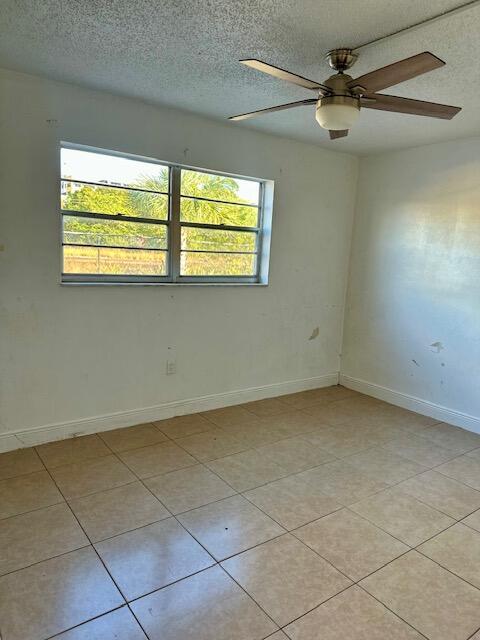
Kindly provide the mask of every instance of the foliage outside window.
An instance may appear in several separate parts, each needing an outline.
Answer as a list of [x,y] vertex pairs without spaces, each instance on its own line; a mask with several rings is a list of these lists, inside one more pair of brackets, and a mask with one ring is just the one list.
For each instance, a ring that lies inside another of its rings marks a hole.
[[264,225],[263,216],[264,182],[198,170],[73,146],[64,145],[61,151],[61,207],[63,226],[63,260],[62,281],[67,282],[221,282],[250,283],[261,282],[261,262]]

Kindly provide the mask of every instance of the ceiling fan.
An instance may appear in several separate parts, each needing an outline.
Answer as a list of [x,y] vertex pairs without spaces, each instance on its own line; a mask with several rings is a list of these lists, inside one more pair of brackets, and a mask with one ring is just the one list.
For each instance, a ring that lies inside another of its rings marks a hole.
[[229,120],[243,120],[263,114],[305,105],[316,105],[316,120],[322,128],[329,130],[331,140],[347,136],[351,127],[356,121],[362,108],[372,109],[445,119],[452,119],[462,108],[407,98],[376,93],[377,92],[443,66],[446,63],[429,52],[424,52],[373,71],[354,79],[345,73],[357,60],[358,56],[352,49],[342,48],[330,51],[326,57],[329,65],[338,72],[322,83],[316,82],[256,59],[244,59],[239,62],[254,69],[318,93],[318,97],[280,105],[230,117]]

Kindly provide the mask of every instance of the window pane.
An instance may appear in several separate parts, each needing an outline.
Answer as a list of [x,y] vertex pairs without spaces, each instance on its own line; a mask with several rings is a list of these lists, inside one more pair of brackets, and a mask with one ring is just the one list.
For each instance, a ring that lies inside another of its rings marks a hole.
[[181,246],[182,250],[210,251],[237,252],[255,252],[256,248],[256,233],[252,232],[242,232],[206,229],[202,228],[187,227],[183,227],[181,233]]
[[63,228],[64,232],[63,241],[66,244],[147,248],[152,249],[167,249],[167,229],[165,225],[95,219],[70,216],[63,216]]
[[223,254],[217,253],[192,253],[183,251],[181,254],[181,275],[188,276],[254,276],[256,267],[256,255],[237,254],[227,253]]
[[258,209],[254,207],[243,206],[206,201],[182,197],[181,200],[181,212],[180,217],[182,221],[197,223],[238,226],[241,227],[257,227],[258,223]]
[[239,203],[246,203],[258,206],[259,202],[259,191],[260,183],[252,180],[248,180],[190,170],[182,170],[181,175],[181,194],[185,195]]
[[64,246],[64,273],[110,275],[154,275],[159,276],[167,274],[167,252],[129,249],[116,249],[100,247],[84,247]]
[[115,215],[120,214],[125,216],[151,218],[166,220],[168,216],[168,196],[149,192],[133,191],[111,187],[101,187],[72,182],[62,181],[61,196],[61,207],[65,210],[79,211]]
[[75,149],[61,148],[61,174],[62,178],[91,182],[99,182],[114,186],[140,187],[157,191],[169,192],[169,168],[164,165],[111,155]]

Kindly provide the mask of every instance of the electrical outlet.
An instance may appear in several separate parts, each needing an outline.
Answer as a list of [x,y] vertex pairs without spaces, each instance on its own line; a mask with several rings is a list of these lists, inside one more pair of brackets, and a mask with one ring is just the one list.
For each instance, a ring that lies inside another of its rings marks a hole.
[[167,361],[166,368],[166,374],[168,375],[172,375],[176,373],[176,362],[174,361]]

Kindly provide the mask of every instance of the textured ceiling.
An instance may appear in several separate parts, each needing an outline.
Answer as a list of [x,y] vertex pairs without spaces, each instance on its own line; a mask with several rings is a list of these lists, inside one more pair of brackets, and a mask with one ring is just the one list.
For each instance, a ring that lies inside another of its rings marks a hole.
[[[221,119],[233,114],[309,97],[314,94],[244,67],[237,62],[239,58],[256,57],[314,79],[324,80],[331,72],[323,60],[324,53],[333,48],[343,46],[355,47],[464,4],[465,0],[299,0],[103,0],[3,0],[0,4],[0,66],[138,98]],[[447,66],[388,90],[388,93],[463,106],[463,110],[452,122],[364,110],[349,137],[331,142],[315,122],[313,107],[304,107],[263,116],[247,122],[229,123],[233,127],[248,127],[345,151],[363,154],[480,134],[480,9],[478,5],[362,49],[359,60],[351,72],[354,76],[428,49],[447,62]]]

